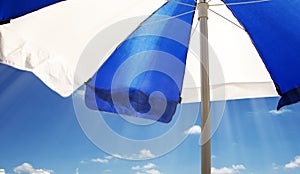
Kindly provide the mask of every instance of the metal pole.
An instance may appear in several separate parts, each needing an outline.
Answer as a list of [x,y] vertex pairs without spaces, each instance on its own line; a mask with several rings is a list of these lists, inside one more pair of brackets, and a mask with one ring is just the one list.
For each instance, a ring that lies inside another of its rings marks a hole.
[[201,70],[201,109],[202,121],[201,125],[202,129],[201,141],[201,174],[211,174],[211,153],[210,130],[210,97],[209,74],[209,62],[208,39],[208,27],[207,23],[208,17],[207,18],[208,10],[208,3],[204,0],[199,0],[198,6],[198,11],[199,17],[198,17],[200,25],[200,48]]

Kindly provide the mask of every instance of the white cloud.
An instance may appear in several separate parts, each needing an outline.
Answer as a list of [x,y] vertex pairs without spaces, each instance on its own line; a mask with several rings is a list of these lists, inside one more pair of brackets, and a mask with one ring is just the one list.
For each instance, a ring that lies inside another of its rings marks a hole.
[[113,157],[114,156],[106,156],[105,159],[111,160]]
[[22,173],[31,174],[50,174],[54,172],[52,170],[44,169],[34,169],[32,165],[28,163],[23,163],[22,165],[18,166],[15,168],[14,167],[14,172],[18,174],[24,174]]
[[136,174],[161,174],[163,173],[158,170],[154,168],[156,168],[156,165],[152,163],[149,163],[143,166],[139,166],[139,165],[131,167],[132,170],[136,171]]
[[137,154],[126,155],[114,154],[113,157],[124,159],[139,160],[143,160],[148,159],[156,157],[155,156],[150,150],[144,149],[142,150]]
[[0,169],[0,174],[5,174],[5,170],[4,169]]
[[143,168],[138,165],[136,166],[131,167],[132,170],[141,170]]
[[113,157],[121,159],[126,158],[126,157],[119,154],[113,154]]
[[286,113],[287,113],[291,112],[291,110],[285,109],[282,109],[278,110],[272,110],[268,112],[271,113],[271,114],[276,116],[279,115]]
[[109,169],[108,169],[107,169],[102,172],[108,173],[113,171]]
[[145,170],[152,169],[156,167],[156,165],[152,163],[149,163],[145,165],[141,167],[142,166],[136,165],[138,166],[134,166],[130,169],[135,170]]
[[240,173],[241,170],[245,170],[246,168],[245,169],[244,165],[233,165],[230,167],[225,167],[218,169],[213,167],[211,170],[211,173],[214,174],[235,174]]
[[286,164],[285,164],[284,168],[290,169],[295,168],[299,168],[300,166],[300,156],[296,156],[294,160]]
[[80,164],[84,164],[85,162],[86,161],[82,160],[81,159]]
[[184,132],[185,134],[189,135],[193,134],[193,135],[197,134],[201,134],[201,127],[198,125],[194,125],[194,126]]
[[147,169],[146,174],[162,174],[159,170],[153,169],[149,170],[148,171]]
[[155,164],[151,163],[146,164],[143,168],[146,169],[150,169],[156,167]]
[[95,159],[91,159],[91,162],[100,163],[105,164],[109,162],[109,160],[107,159],[103,159],[97,158]]
[[279,167],[276,163],[272,163],[272,169],[275,170],[279,170],[280,169],[280,165]]
[[150,169],[152,170],[141,171],[143,172],[137,171],[136,174],[163,174],[163,173],[156,169]]
[[76,174],[79,174],[79,170],[80,169],[76,168]]
[[[106,164],[110,162],[109,161],[113,159],[114,158],[122,158],[120,155],[116,154],[117,155],[110,156],[106,156],[103,158],[95,158],[90,160],[91,162],[98,163]],[[85,161],[81,161],[83,162],[79,162],[81,163],[85,163]]]
[[155,156],[156,155],[152,154],[150,150],[142,149],[144,150],[141,150],[139,154],[135,155],[133,155],[134,158],[135,156],[139,159],[141,159],[154,158]]

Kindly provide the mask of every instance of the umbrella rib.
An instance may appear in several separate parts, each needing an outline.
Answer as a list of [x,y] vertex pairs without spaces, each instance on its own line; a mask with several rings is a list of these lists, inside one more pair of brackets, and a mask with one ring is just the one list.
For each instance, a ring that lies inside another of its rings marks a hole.
[[234,5],[238,5],[251,4],[256,3],[267,2],[271,0],[254,0],[254,1],[240,2],[231,3],[223,4],[212,4],[208,6],[221,6],[225,5],[229,6]]
[[187,6],[192,7],[196,7],[193,5],[185,3],[181,2],[180,2],[173,0],[167,0],[165,1],[177,3],[178,4]]
[[162,22],[172,19],[185,15],[189,14],[194,12],[196,10],[191,10],[193,11],[190,11],[177,15],[169,17],[167,17],[163,19],[158,20],[145,23],[139,26],[144,26],[151,25]]
[[199,20],[198,20],[194,29],[191,35],[191,38],[193,36],[199,24]]
[[210,11],[221,17],[234,25],[241,29],[245,31],[245,28],[244,28],[232,21],[220,14],[213,10],[209,9]]

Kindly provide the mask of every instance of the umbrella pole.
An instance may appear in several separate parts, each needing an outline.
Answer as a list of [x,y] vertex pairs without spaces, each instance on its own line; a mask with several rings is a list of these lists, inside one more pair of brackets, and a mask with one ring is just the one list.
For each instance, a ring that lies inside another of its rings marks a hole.
[[198,18],[200,25],[200,48],[201,70],[201,113],[202,117],[201,124],[202,129],[201,142],[201,174],[211,174],[211,153],[210,130],[210,97],[209,74],[209,62],[208,39],[208,27],[207,23],[208,17],[207,18],[208,10],[208,3],[204,0],[200,0],[197,6],[199,15]]

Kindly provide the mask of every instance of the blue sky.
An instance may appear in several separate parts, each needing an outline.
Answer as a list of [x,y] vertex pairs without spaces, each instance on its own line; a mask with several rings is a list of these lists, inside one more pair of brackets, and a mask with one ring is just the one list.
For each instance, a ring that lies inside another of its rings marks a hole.
[[[100,149],[94,144],[81,128],[74,110],[72,97],[63,98],[51,91],[38,79],[30,73],[17,70],[4,65],[0,65],[0,153],[0,174],[21,174],[25,173],[48,174],[97,174],[102,173],[121,174],[179,174],[186,173],[195,174],[200,173],[200,161],[199,130],[195,125],[191,130],[183,129],[178,134],[189,134],[186,139],[173,150],[161,156],[156,153],[160,149],[142,149],[135,151],[122,152],[122,144],[111,143],[111,137],[107,136],[101,137],[101,142],[107,142],[109,146],[121,149],[120,153],[109,154]],[[274,111],[279,98],[265,98],[261,99],[250,99],[230,101],[226,102],[226,108],[220,124],[212,139],[212,170],[214,174],[232,174],[236,173],[249,174],[291,174],[300,173],[300,140],[299,136],[300,128],[300,104],[289,106],[278,112]],[[173,124],[165,124],[157,123],[145,126],[136,126],[119,117],[109,115],[105,115],[105,120],[111,129],[123,136],[141,140],[157,136],[172,128]],[[155,157],[154,159],[134,161],[116,158],[121,157],[140,159]],[[193,107],[198,104],[190,104],[185,107]]]

